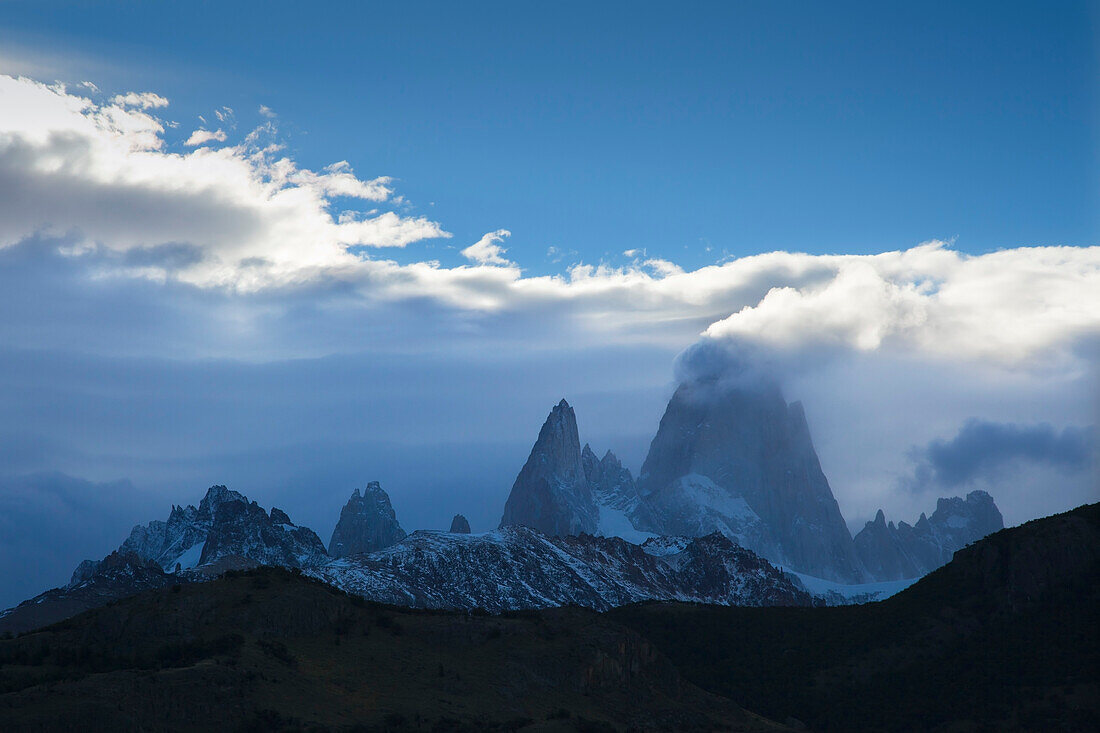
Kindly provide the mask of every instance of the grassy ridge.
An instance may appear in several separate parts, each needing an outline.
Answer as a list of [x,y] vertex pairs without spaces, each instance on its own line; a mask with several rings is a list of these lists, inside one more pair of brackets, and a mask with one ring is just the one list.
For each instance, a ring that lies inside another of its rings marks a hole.
[[235,573],[211,582],[148,592],[0,644],[0,728],[38,730],[94,729],[109,730],[625,730],[629,729],[764,730],[776,728],[723,699],[682,681],[678,671],[642,637],[594,612],[574,608],[497,616],[418,611],[365,602],[320,583],[283,570],[268,568]]

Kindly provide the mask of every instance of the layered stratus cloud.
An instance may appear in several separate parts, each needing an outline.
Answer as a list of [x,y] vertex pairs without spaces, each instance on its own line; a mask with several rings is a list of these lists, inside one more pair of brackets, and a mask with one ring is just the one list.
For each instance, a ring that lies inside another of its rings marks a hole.
[[460,251],[469,263],[449,268],[431,260],[404,264],[376,257],[381,249],[449,235],[438,222],[399,213],[390,178],[359,179],[345,161],[312,172],[282,154],[270,121],[232,145],[222,130],[196,129],[176,150],[164,140],[168,101],[153,93],[126,93],[98,102],[65,89],[22,78],[0,78],[0,248],[34,236],[58,238],[69,257],[87,260],[91,273],[183,283],[199,290],[219,289],[239,297],[283,290],[334,284],[355,294],[359,306],[428,299],[451,311],[486,314],[537,313],[570,320],[578,334],[683,346],[705,329],[706,338],[752,341],[779,352],[826,348],[862,352],[885,351],[996,362],[1011,367],[1066,365],[1100,334],[1100,247],[1028,247],[969,257],[938,241],[872,256],[766,253],[686,272],[672,262],[640,259],[627,266],[576,264],[559,276],[528,277],[501,245],[510,231],[495,230]]

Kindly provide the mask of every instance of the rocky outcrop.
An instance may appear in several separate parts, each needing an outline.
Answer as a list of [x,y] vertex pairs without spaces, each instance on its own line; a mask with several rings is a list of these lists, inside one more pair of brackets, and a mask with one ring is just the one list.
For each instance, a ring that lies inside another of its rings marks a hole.
[[391,546],[406,536],[397,519],[388,495],[377,481],[371,481],[362,493],[356,489],[342,511],[329,543],[329,554],[333,557],[343,557],[359,553],[372,551]]
[[598,512],[581,460],[581,450],[574,409],[563,399],[553,409],[541,428],[538,438],[526,462],[514,483],[506,503],[500,526],[521,525],[530,527],[552,536],[586,533],[595,534],[598,528]]
[[68,586],[47,591],[0,614],[0,632],[19,633],[60,621],[87,610],[105,605],[112,601],[146,590],[186,581],[163,571],[157,562],[142,558],[132,551],[115,551],[100,561],[84,561],[78,568]]
[[777,386],[766,384],[726,384],[713,377],[682,383],[671,399],[638,478],[638,490],[653,512],[652,524],[640,528],[668,535],[702,536],[718,531],[767,559],[804,573],[843,583],[861,582],[865,577],[846,526],[813,446],[801,403],[787,404]]
[[92,560],[88,559],[81,562],[74,571],[69,582],[68,587],[72,587],[78,585],[94,576],[100,565],[101,561]]
[[466,534],[471,534],[471,529],[469,523],[465,516],[461,514],[456,514],[453,519],[449,530],[451,533]]
[[969,544],[1003,528],[1003,518],[991,496],[983,491],[977,490],[969,493],[965,499],[958,497],[938,499],[936,511],[929,518],[923,513],[914,526],[903,521],[896,524],[886,521],[883,511],[879,510],[874,521],[868,522],[854,539],[856,551],[867,571],[877,580],[893,580],[920,577],[942,566],[950,561],[955,552]]
[[295,526],[283,512],[274,509],[269,516],[255,501],[235,500],[221,503],[203,546],[198,565],[208,565],[224,558],[237,556],[246,558],[260,564],[299,568],[325,561],[328,557],[321,539],[309,528]]
[[197,564],[201,550],[218,511],[223,504],[234,501],[247,501],[244,496],[221,485],[216,485],[209,488],[197,508],[193,506],[173,506],[168,521],[154,520],[145,525],[137,525],[119,549],[124,552],[133,552],[140,557],[158,562],[162,568],[171,571],[178,561],[186,568]]

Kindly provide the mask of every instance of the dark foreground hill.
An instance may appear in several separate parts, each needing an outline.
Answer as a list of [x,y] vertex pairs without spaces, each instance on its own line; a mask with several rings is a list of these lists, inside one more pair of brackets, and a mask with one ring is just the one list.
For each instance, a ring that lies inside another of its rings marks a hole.
[[836,608],[727,608],[665,604],[636,605],[609,612],[608,616],[633,628],[664,650],[688,679],[776,720],[795,718],[814,730],[949,731],[1100,731],[1100,503],[998,532],[956,553],[953,561],[902,593],[880,603]]
[[0,730],[70,731],[75,730],[334,730],[439,731],[526,730],[595,731],[637,729],[762,731],[779,728],[684,680],[676,668],[643,637],[591,610],[567,608],[499,616],[413,610],[370,603],[284,569],[263,568],[229,573],[216,581],[152,590],[0,644]]

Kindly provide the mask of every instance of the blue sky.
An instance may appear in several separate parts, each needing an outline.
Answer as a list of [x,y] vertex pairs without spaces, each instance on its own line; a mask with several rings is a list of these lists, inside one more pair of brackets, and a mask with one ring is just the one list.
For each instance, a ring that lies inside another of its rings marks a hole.
[[760,360],[791,400],[802,399],[822,465],[849,525],[856,530],[882,506],[889,519],[912,521],[942,496],[989,490],[1011,525],[1100,497],[1095,425],[1100,424],[1100,133],[1095,3],[762,3],[666,4],[65,3],[0,1],[0,608],[67,579],[79,559],[104,556],[136,525],[223,483],[314,528],[326,540],[350,490],[381,479],[405,528],[444,527],[461,511],[477,531],[493,527],[546,414],[564,396],[576,408],[582,440],[616,452],[636,473],[672,392],[679,354],[703,340]]
[[0,5],[0,46],[60,79],[77,82],[89,75],[105,91],[152,89],[172,100],[172,115],[186,127],[224,104],[237,112],[237,139],[262,120],[255,111],[263,103],[279,114],[287,144],[301,164],[316,167],[345,158],[357,169],[400,178],[400,191],[417,211],[445,223],[457,242],[421,242],[394,257],[461,261],[453,246],[499,228],[511,230],[510,252],[530,273],[555,273],[578,261],[623,263],[622,250],[639,249],[689,268],[764,250],[870,253],[942,238],[971,253],[1032,244],[1091,244],[1099,233],[1096,6],[1088,3],[630,3],[167,3],[57,3],[40,1]]

